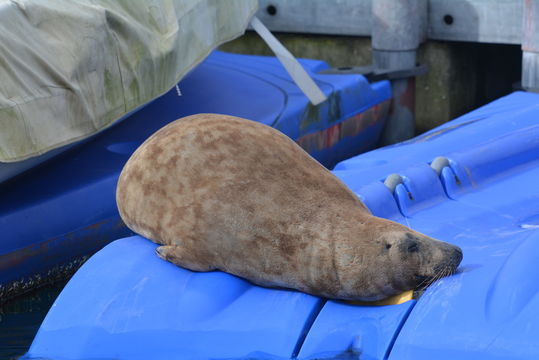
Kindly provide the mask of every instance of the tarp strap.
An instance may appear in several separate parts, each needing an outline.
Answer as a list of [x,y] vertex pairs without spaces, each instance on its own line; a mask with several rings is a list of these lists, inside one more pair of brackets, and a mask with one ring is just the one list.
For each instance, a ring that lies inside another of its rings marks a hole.
[[308,98],[313,105],[317,105],[325,101],[327,98],[318,86],[295,58],[263,24],[256,16],[251,19],[251,26],[266,43],[274,53],[296,84]]

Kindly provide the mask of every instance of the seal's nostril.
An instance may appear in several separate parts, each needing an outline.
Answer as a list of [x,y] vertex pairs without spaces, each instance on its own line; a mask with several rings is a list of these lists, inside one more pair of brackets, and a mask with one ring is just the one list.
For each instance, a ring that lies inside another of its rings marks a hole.
[[408,245],[407,250],[409,252],[417,252],[419,249],[418,244],[415,242],[413,242]]

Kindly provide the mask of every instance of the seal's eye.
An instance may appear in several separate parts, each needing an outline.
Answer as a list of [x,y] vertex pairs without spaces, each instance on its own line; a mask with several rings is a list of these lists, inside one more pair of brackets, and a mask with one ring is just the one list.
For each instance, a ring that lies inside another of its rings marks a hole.
[[399,250],[403,253],[411,253],[418,252],[419,250],[419,243],[414,235],[410,234],[411,233],[406,233],[404,238],[400,244],[399,245]]
[[386,244],[386,249],[389,249],[393,246],[391,244]]
[[417,252],[419,249],[419,247],[417,243],[413,241],[410,241],[407,245],[407,251],[410,252]]

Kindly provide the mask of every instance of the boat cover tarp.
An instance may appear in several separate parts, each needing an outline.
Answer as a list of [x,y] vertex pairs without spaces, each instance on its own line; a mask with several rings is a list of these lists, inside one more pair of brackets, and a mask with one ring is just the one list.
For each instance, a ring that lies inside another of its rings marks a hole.
[[87,137],[107,127],[127,113],[168,91],[191,69],[200,62],[217,46],[242,34],[257,7],[257,0],[167,0],[133,1],[92,0],[78,1],[0,0],[0,130],[0,162],[20,161]]

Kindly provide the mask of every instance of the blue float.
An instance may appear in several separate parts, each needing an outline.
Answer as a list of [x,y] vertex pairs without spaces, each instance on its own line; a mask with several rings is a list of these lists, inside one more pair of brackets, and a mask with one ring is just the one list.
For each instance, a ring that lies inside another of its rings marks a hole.
[[[458,273],[441,279],[429,287],[421,297],[398,305],[364,306],[320,299],[294,291],[259,288],[233,276],[218,272],[193,273],[159,259],[154,253],[155,245],[137,236],[113,242],[89,260],[70,281],[53,306],[42,325],[27,356],[64,359],[92,358],[143,359],[288,358],[309,359],[329,358],[364,359],[493,359],[506,358],[539,359],[539,268],[536,264],[539,248],[539,94],[516,92],[410,141],[370,152],[340,163],[333,171],[362,198],[375,215],[390,218],[436,238],[458,245],[463,249],[464,257]],[[383,182],[391,173],[401,179],[392,192]]]
[[249,118],[280,129],[295,140],[328,167],[343,159],[372,148],[376,145],[388,111],[391,92],[389,82],[385,81],[369,84],[362,75],[318,75],[318,71],[329,68],[325,62],[314,60],[299,60],[329,98],[327,102],[314,107],[290,78],[276,58],[214,52],[173,89],[107,130],[75,146],[45,163],[11,180],[0,184],[0,228],[2,235],[0,246],[0,299],[17,294],[67,273],[85,258],[113,240],[131,234],[119,217],[115,202],[115,187],[121,169],[134,150],[153,133],[168,123],[181,117],[198,113],[220,113]]

